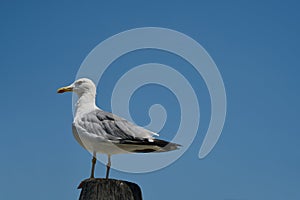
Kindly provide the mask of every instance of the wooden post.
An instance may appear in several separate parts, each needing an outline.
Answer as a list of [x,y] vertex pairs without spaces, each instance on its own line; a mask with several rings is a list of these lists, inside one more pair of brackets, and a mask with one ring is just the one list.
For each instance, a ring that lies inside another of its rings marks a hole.
[[79,200],[142,200],[142,193],[140,188],[137,184],[125,181],[112,179],[108,179],[108,180],[100,178],[90,178],[92,179],[87,179],[81,182],[81,183],[78,187],[78,189],[82,189]]

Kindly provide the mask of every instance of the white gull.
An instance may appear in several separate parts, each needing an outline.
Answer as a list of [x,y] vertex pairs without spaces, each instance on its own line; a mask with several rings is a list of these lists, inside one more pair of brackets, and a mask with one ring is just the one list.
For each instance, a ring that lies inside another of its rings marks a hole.
[[96,86],[90,79],[82,78],[77,80],[69,86],[63,87],[57,90],[58,93],[62,93],[70,91],[74,92],[78,95],[78,99],[75,110],[75,115],[72,126],[73,135],[79,144],[84,148],[93,154],[91,176],[89,177],[94,178],[94,172],[96,160],[96,154],[99,153],[108,155],[108,160],[106,174],[106,178],[108,180],[111,163],[111,155],[115,154],[132,153],[166,152],[178,149],[180,145],[162,140],[153,138],[154,136],[158,136],[158,134],[136,125],[130,122],[125,119],[111,113],[103,111],[95,105],[96,91]]

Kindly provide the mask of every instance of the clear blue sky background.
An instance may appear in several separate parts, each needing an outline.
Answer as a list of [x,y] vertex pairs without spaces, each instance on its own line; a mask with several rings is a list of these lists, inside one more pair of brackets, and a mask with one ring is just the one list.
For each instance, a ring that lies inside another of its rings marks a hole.
[[[113,170],[111,174],[113,178],[129,180],[138,183],[143,189],[145,200],[156,199],[264,200],[300,199],[300,180],[299,87],[300,81],[299,77],[300,7],[297,1],[154,1],[149,2],[132,1],[112,2],[105,1],[47,1],[28,1],[1,1],[0,6],[0,83],[1,87],[0,120],[1,125],[0,156],[0,199],[78,199],[79,192],[76,188],[80,181],[89,176],[91,155],[77,144],[71,133],[72,111],[70,94],[60,95],[56,94],[56,89],[72,82],[81,63],[86,56],[98,43],[115,34],[132,28],[148,26],[166,27],[185,33],[202,44],[214,59],[223,77],[228,97],[228,110],[226,122],[221,138],[212,152],[203,160],[198,160],[198,151],[208,125],[209,117],[209,96],[202,79],[193,82],[198,84],[201,92],[202,121],[196,139],[184,156],[170,166],[162,170],[145,174],[129,174]],[[175,113],[161,133],[173,133],[178,123],[177,104],[173,96],[161,88],[153,86],[137,92],[132,102],[141,102],[132,108],[132,113],[137,122],[142,125],[147,122],[147,111],[142,109],[151,103],[156,103],[155,97],[151,98],[141,92],[158,93],[167,97],[161,99],[163,105],[169,101],[167,111]],[[151,61],[177,65],[182,61],[172,56],[149,51],[122,58],[115,63],[115,70],[120,65],[133,66]],[[97,103],[104,109],[109,109],[109,96],[113,82],[108,82],[105,90],[98,90],[98,94],[104,98],[97,98]],[[98,164],[96,170],[97,177],[103,177],[105,170],[104,165]],[[172,137],[165,134],[164,138]]]

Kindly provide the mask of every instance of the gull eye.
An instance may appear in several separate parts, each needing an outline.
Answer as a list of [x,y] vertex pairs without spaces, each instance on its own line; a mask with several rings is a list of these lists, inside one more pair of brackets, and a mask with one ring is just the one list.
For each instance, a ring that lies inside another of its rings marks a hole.
[[82,83],[84,82],[80,80],[80,81],[75,82],[77,83],[77,85],[83,84]]

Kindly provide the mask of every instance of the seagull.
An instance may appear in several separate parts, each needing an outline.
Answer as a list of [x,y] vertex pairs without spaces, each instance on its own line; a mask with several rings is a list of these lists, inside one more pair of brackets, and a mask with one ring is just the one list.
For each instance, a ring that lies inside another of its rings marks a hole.
[[75,105],[75,114],[72,126],[73,135],[78,143],[85,149],[92,153],[92,165],[90,178],[94,178],[94,174],[97,154],[107,154],[108,160],[106,167],[106,179],[108,179],[111,165],[111,156],[115,154],[136,153],[166,152],[178,149],[181,145],[154,138],[154,136],[158,136],[158,134],[137,125],[109,112],[104,111],[95,105],[96,93],[96,86],[89,78],[80,78],[70,85],[65,87],[60,87],[56,93],[73,92],[78,95],[78,99]]

